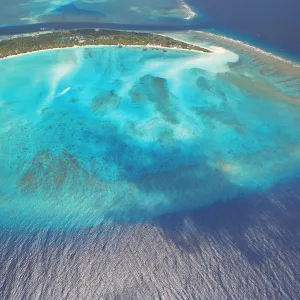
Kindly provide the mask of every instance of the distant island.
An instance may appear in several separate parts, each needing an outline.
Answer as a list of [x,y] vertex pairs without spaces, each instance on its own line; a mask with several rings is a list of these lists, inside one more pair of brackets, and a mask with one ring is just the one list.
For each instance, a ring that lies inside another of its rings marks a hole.
[[77,46],[95,46],[99,45],[108,46],[116,46],[120,47],[127,46],[141,46],[145,52],[148,48],[161,49],[166,52],[168,48],[172,49],[197,51],[207,53],[212,53],[209,49],[204,48],[183,42],[164,36],[157,34],[132,32],[111,30],[99,29],[78,29],[78,30],[46,32],[37,33],[29,36],[15,37],[10,39],[4,40],[0,42],[0,58],[3,58],[36,51],[58,48],[64,48]]

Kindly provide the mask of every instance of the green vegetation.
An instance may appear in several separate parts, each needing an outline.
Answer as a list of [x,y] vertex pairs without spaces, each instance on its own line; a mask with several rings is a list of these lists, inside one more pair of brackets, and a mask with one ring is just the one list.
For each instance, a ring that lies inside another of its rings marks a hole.
[[143,45],[141,46],[154,45],[170,48],[188,49],[208,53],[212,52],[210,50],[175,40],[174,39],[156,34],[119,31],[94,29],[79,29],[81,30],[61,31],[40,34],[38,33],[31,36],[14,38],[0,42],[0,58],[2,58],[13,55],[41,50],[56,48],[62,48],[75,46],[94,45],[115,45],[120,47],[123,45]]

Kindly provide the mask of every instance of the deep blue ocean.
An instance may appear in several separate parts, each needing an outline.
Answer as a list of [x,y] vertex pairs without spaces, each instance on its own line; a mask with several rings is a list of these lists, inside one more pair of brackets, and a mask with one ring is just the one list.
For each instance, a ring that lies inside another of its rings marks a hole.
[[[175,50],[162,51],[129,47],[90,47],[46,51],[0,60],[0,300],[39,299],[161,299],[300,299],[300,68],[297,64],[300,51],[298,3],[291,1],[238,2],[165,0],[148,3],[135,0],[117,1],[35,1],[5,3],[0,13],[0,34],[32,32],[42,27],[51,28],[96,26],[123,29],[158,30],[177,39],[210,48],[213,54]],[[262,48],[272,54],[260,51],[236,40],[240,40]],[[271,54],[280,55],[293,61],[287,61]],[[209,33],[198,32],[203,29]]]
[[[127,0],[121,2],[117,0],[99,1],[71,1],[67,0],[53,1],[16,0],[12,2],[1,0],[2,8],[0,15],[0,35],[4,34],[39,30],[41,27],[50,28],[98,27],[124,29],[143,30],[185,30],[189,29],[210,31],[243,41],[294,60],[300,61],[300,21],[299,17],[300,5],[299,0],[262,0],[246,1],[230,0],[226,1],[220,0],[190,0],[186,1],[174,0],[151,1]],[[181,6],[184,2],[196,16],[190,17],[190,11]]]
[[[0,15],[0,34],[4,34],[39,30],[41,27],[52,28],[97,27],[140,30],[184,30],[189,29],[210,31],[243,41],[289,58],[300,61],[300,36],[299,32],[300,24],[299,14],[300,8],[300,2],[296,0],[262,0],[246,1],[230,0],[226,1],[220,0],[189,0],[185,2],[179,0],[168,0],[147,2],[138,0],[126,0],[121,2],[117,0],[101,1],[71,1],[67,0],[53,1],[38,1],[30,0],[9,2],[5,0],[1,0],[2,8]],[[189,12],[181,6],[183,2],[187,4],[195,14],[194,18],[189,18]],[[20,2],[19,6],[15,5]]]
[[281,53],[281,55],[290,55],[295,59],[300,60],[300,35],[299,31],[300,25],[299,13],[300,9],[300,2],[296,0],[268,0],[258,1],[260,0],[246,1],[230,0],[226,1],[218,0],[192,0],[188,2],[199,8],[206,18],[204,22],[205,26],[217,32],[236,39],[241,40],[268,50],[274,53]]

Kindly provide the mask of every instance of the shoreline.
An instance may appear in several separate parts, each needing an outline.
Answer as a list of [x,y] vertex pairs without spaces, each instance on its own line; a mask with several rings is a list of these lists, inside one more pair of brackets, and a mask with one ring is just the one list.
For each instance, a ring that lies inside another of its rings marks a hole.
[[[298,61],[288,58],[279,55],[271,52],[259,47],[250,44],[246,42],[228,37],[224,35],[198,30],[189,30],[186,32],[192,33],[196,33],[200,34],[205,38],[209,38],[213,41],[217,42],[219,41],[224,42],[231,43],[235,45],[247,48],[249,52],[251,51],[255,53],[258,53],[270,58],[278,61],[282,63],[290,65],[297,68],[300,68],[300,64]],[[184,31],[180,30],[173,33],[171,32],[155,33],[165,37],[170,37],[175,40],[191,44],[195,46],[199,46],[199,45],[190,41],[176,37],[175,38],[173,34],[179,33],[183,33]],[[210,47],[200,46],[204,48],[207,48],[213,52],[215,52],[214,50],[215,46]],[[225,49],[229,50],[227,46],[221,45],[220,44],[220,48],[224,47]]]
[[51,51],[67,49],[86,48],[100,48],[109,47],[122,48],[132,48],[152,50],[160,49],[160,50],[181,51],[200,54],[216,54],[218,51],[215,49],[207,49],[211,51],[211,53],[207,53],[195,50],[183,49],[175,47],[166,47],[158,45],[152,45],[148,44],[150,45],[76,45],[68,47],[54,48],[44,49],[27,52],[21,53],[0,58],[0,61],[3,60],[15,58],[32,54],[37,53]]
[[[0,61],[2,60],[9,59],[25,55],[54,50],[70,49],[75,48],[87,48],[110,47],[118,47],[143,49],[152,50],[159,49],[163,50],[176,51],[181,51],[206,54],[219,54],[225,50],[223,49],[228,49],[225,45],[215,46],[209,46],[209,47],[201,45],[175,37],[170,33],[164,32],[160,33],[155,31],[154,34],[164,37],[172,38],[173,40],[186,43],[192,46],[200,47],[209,51],[210,52],[203,52],[199,50],[191,49],[186,49],[175,47],[167,47],[159,45],[150,44],[146,45],[137,44],[129,45],[124,44],[116,45],[103,45],[99,44],[95,45],[94,44],[86,45],[78,45],[63,47],[59,47],[37,50],[16,54],[10,55],[5,57],[1,57]],[[195,30],[190,30],[187,32],[194,32],[202,35],[206,38],[209,38],[213,41],[222,41],[231,43],[235,45],[244,47],[248,49],[248,51],[261,54],[280,63],[289,65],[300,69],[300,63],[275,54],[267,51],[263,49],[252,45],[242,41],[233,39],[226,36],[203,31]],[[37,32],[26,34],[24,36],[34,36],[38,34],[48,33],[53,31],[46,31],[44,32]],[[11,35],[14,36],[18,36],[23,37],[23,33],[19,35]],[[180,29],[177,33],[183,32]],[[139,31],[132,31],[135,32],[141,32]]]
[[233,44],[240,45],[254,52],[258,52],[262,54],[278,60],[284,63],[287,63],[292,65],[298,68],[300,68],[300,63],[273,53],[271,52],[256,46],[250,44],[246,42],[228,37],[223,35],[217,34],[212,33],[203,31],[195,30],[194,32],[207,35],[209,37],[210,37],[215,40],[221,40],[233,43]]

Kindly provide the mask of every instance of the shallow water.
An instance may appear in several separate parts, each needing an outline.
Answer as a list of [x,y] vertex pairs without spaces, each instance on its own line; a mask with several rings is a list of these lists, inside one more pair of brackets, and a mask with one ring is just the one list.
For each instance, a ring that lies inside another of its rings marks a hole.
[[[225,1],[221,0],[159,0],[148,1],[132,0],[92,0],[69,1],[65,0],[54,1],[22,0],[7,1],[0,0],[1,7],[0,16],[0,34],[27,32],[29,30],[38,31],[42,27],[59,29],[64,28],[100,27],[135,30],[178,30],[188,29],[213,31],[236,39],[246,41],[284,56],[287,56],[299,61],[300,43],[297,30],[300,26],[298,15],[300,8],[300,2],[296,0],[289,0],[285,2],[281,0],[248,1],[248,2],[232,0]],[[28,24],[39,24],[34,27],[21,26]],[[18,25],[15,28],[1,28],[1,27]]]
[[1,22],[0,26],[7,25],[25,24],[47,22],[75,22],[73,21],[86,22],[115,23],[132,24],[169,24],[188,23],[196,17],[196,14],[190,6],[183,0],[154,0],[150,2],[135,0],[130,0],[120,1],[116,0],[74,1],[63,0],[55,1],[43,1],[29,0],[23,1],[17,0],[14,2],[9,3],[5,0],[4,12],[1,16]]
[[299,224],[300,113],[299,68],[291,63],[281,61],[243,45],[197,32],[174,33],[175,37],[217,48],[212,55],[189,52],[148,50],[129,48],[84,48],[56,50],[26,55],[0,61],[0,229],[0,299],[263,299],[297,299],[299,294],[300,247]]
[[[1,122],[0,138],[1,156],[1,204],[0,221],[2,226],[17,227],[21,224],[48,227],[85,227],[110,222],[136,222],[164,214],[197,208],[218,201],[226,201],[267,191],[277,184],[295,178],[299,174],[300,152],[300,105],[298,86],[279,84],[273,77],[263,74],[259,68],[241,67],[238,55],[223,48],[215,48],[215,54],[205,54],[183,51],[170,51],[101,47],[57,50],[43,52],[0,61],[0,70],[3,75],[0,88]],[[285,77],[276,73],[276,79]]]

